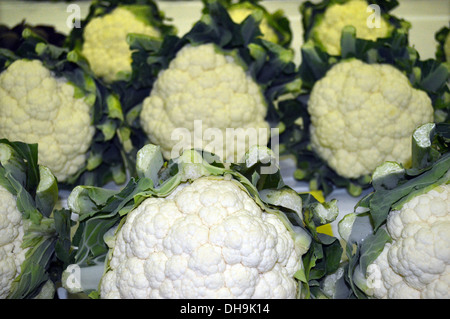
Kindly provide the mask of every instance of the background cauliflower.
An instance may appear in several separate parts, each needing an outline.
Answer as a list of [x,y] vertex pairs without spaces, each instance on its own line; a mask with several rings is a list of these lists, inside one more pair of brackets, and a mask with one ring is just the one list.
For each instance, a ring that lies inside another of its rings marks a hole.
[[128,214],[127,220],[118,233],[114,246],[108,270],[102,280],[100,294],[102,298],[294,298],[297,293],[297,284],[293,276],[300,267],[301,253],[294,249],[294,242],[286,228],[277,217],[263,212],[250,196],[232,181],[201,178],[179,190],[175,189],[168,198],[149,198]]
[[10,29],[5,27],[0,30],[0,36],[10,37],[12,33],[15,39],[12,46],[8,41],[1,42],[0,59],[0,138],[29,143],[39,143],[40,163],[50,168],[61,184],[70,185],[81,183],[89,185],[104,185],[110,182],[118,184],[124,183],[126,179],[126,168],[131,160],[132,144],[129,131],[124,122],[124,115],[118,97],[93,76],[85,59],[77,50],[69,51],[68,47],[63,47],[47,42],[45,38],[61,40],[66,38],[51,27],[42,28],[21,24]]
[[44,66],[40,60],[26,60],[22,59],[14,62],[0,74],[0,137],[31,143],[40,143],[39,158],[42,165],[47,166],[52,170],[59,181],[63,182],[76,173],[84,166],[87,158],[87,152],[91,145],[95,130],[92,124],[92,106],[86,102],[85,98],[75,96],[75,89],[73,85],[68,83],[67,79],[55,76]]
[[341,51],[340,43],[342,30],[345,26],[350,25],[354,26],[356,30],[356,37],[373,41],[379,38],[387,37],[390,33],[391,27],[389,23],[384,17],[380,17],[379,26],[370,28],[368,25],[369,16],[374,13],[371,11],[367,12],[369,2],[362,0],[351,0],[338,5],[338,3],[331,5],[326,9],[321,21],[313,28],[313,36],[325,47],[327,52],[332,55],[339,55]]
[[[381,39],[390,37],[394,29],[398,32],[403,32],[407,33],[411,26],[409,22],[397,18],[388,12],[398,5],[398,2],[394,1],[387,3],[383,1],[376,1],[356,0],[324,0],[320,2],[305,1],[300,7],[304,32],[304,41],[313,41],[322,48],[326,52],[331,55],[341,55],[341,39],[343,28],[350,26],[354,28],[358,39],[374,41]],[[368,5],[374,5],[375,10]]]
[[79,50],[89,63],[90,67],[96,76],[100,78],[109,85],[117,81],[127,81],[131,72],[132,53],[127,38],[129,34],[137,34],[146,35],[157,38],[176,32],[174,27],[164,24],[164,15],[159,10],[156,2],[149,0],[129,0],[123,1],[113,0],[95,1],[91,3],[88,15],[81,22],[81,28],[73,28],[67,40],[67,44],[70,48]]
[[[278,44],[288,49],[292,40],[292,31],[290,27],[290,22],[283,10],[279,9],[273,12],[269,12],[261,1],[257,0],[218,0],[227,10],[233,22],[240,24],[251,15],[254,19],[258,21],[262,39]],[[202,11],[205,15],[209,13],[208,4],[217,1],[215,0],[202,0],[205,6]]]
[[[228,9],[231,18],[234,22],[239,24],[256,10],[253,8],[249,8],[233,6]],[[269,24],[266,17],[265,19],[264,15],[260,23],[260,27],[263,39],[277,43],[278,37],[274,30]]]
[[[187,46],[180,50],[167,69],[160,72],[149,97],[144,100],[140,120],[143,128],[152,143],[161,145],[164,156],[168,158],[180,156],[178,152],[199,145],[208,151],[216,153],[226,160],[239,160],[253,144],[248,144],[256,142],[260,145],[266,145],[268,141],[268,135],[269,125],[265,120],[267,109],[265,98],[258,85],[235,60],[231,54],[222,54],[213,43],[196,46]],[[257,136],[257,141],[251,140],[244,144],[227,139],[226,128],[254,129],[259,133],[259,129],[266,129],[266,134]],[[187,128],[197,141],[188,140],[180,142],[173,134],[177,128]],[[225,139],[214,141],[205,140],[205,130],[218,128]],[[195,124],[200,119],[202,127],[201,136],[194,136]],[[177,154],[171,154],[173,147],[177,146]],[[236,149],[229,147],[236,144]]]
[[300,84],[296,77],[292,51],[274,43],[260,39],[258,23],[251,19],[247,22],[252,25],[235,24],[231,20],[226,9],[215,1],[208,5],[208,12],[183,37],[169,36],[160,42],[145,36],[133,36],[130,40],[133,51],[133,85],[144,91],[148,88],[149,95],[133,108],[135,114],[139,114],[133,126],[137,136],[145,135],[150,142],[160,145],[166,158],[179,156],[182,150],[194,147],[204,147],[207,151],[215,153],[224,160],[234,162],[239,161],[251,145],[266,145],[269,139],[269,122],[275,118],[275,102],[282,95],[299,90]]
[[82,53],[87,59],[94,73],[99,77],[103,78],[106,82],[110,83],[121,78],[118,72],[131,73],[131,51],[126,39],[129,33],[137,33],[144,34],[158,38],[161,34],[159,30],[137,19],[134,14],[125,8],[118,7],[110,13],[93,19],[85,26],[83,35],[84,39],[82,49]]
[[311,92],[308,104],[308,111],[311,116],[311,144],[314,149],[339,175],[349,178],[355,178],[372,173],[376,167],[385,161],[395,161],[408,165],[411,160],[411,134],[419,125],[433,121],[434,110],[430,99],[425,92],[413,88],[406,76],[393,66],[386,64],[368,64],[356,59],[335,64],[323,78],[316,82]]
[[410,136],[415,128],[426,122],[433,121],[437,123],[448,122],[449,107],[448,98],[449,89],[447,85],[449,76],[449,71],[445,64],[433,59],[420,60],[418,51],[408,45],[408,34],[396,28],[390,37],[374,42],[357,38],[355,29],[349,25],[342,30],[342,51],[340,56],[331,55],[313,41],[308,41],[302,45],[302,61],[298,71],[304,92],[291,99],[286,99],[278,103],[279,127],[283,128],[280,137],[280,148],[283,154],[294,155],[297,168],[293,174],[295,179],[308,181],[310,188],[322,190],[326,196],[336,188],[345,188],[353,196],[359,196],[364,189],[371,187],[371,174],[376,166],[387,160],[398,161],[410,166],[411,150]]

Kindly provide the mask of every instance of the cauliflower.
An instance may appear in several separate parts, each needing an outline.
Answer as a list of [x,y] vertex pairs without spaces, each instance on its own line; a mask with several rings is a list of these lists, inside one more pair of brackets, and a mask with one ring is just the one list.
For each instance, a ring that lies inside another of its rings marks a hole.
[[19,275],[21,266],[25,258],[25,254],[28,249],[23,249],[22,246],[24,232],[22,215],[18,209],[17,210],[16,200],[13,195],[0,185],[0,299],[5,299],[9,294],[13,280]]
[[[45,40],[37,28],[19,25],[11,30],[23,28],[17,48],[13,51],[8,47],[0,49],[0,137],[32,144],[39,143],[39,163],[50,168],[60,183],[67,185],[80,183],[92,185],[104,185],[111,181],[117,184],[125,183],[126,177],[125,169],[133,147],[132,137],[127,126],[118,96],[107,88],[93,76],[85,59],[78,50],[69,51],[67,47],[60,47]],[[7,34],[12,31],[7,28],[3,31]]]
[[250,196],[232,181],[201,178],[186,186],[182,185],[166,198],[148,198],[129,214],[125,223],[117,234],[108,271],[102,279],[100,294],[102,298],[295,298],[297,291],[297,285],[293,276],[300,266],[300,252],[295,250],[293,240],[286,228],[276,216],[263,212]]
[[372,176],[373,191],[361,199],[355,207],[355,213],[348,214],[339,223],[339,233],[347,244],[347,254],[350,266],[348,279],[357,297],[392,299],[407,298],[420,299],[450,299],[450,252],[449,248],[450,238],[450,154],[446,142],[450,129],[450,125],[442,123],[426,123],[412,133],[413,147],[413,165],[411,169],[406,169],[398,162],[385,162],[376,169]]
[[411,160],[411,133],[421,124],[433,121],[434,111],[430,98],[425,92],[412,87],[407,77],[394,67],[386,64],[368,64],[356,59],[352,59],[335,64],[323,78],[316,82],[311,92],[308,104],[308,112],[311,118],[310,132],[311,136],[311,144],[316,153],[327,162],[329,166],[341,176],[349,178],[358,178],[364,175],[371,174],[378,165],[385,161],[397,161],[407,165]]
[[425,194],[415,197],[404,205],[400,210],[391,211],[387,219],[387,230],[393,241],[392,243],[387,243],[379,256],[367,269],[367,277],[372,279],[373,292],[371,291],[373,297],[377,298],[402,299],[406,298],[445,299],[450,299],[450,185],[442,185],[431,190]]
[[[227,11],[219,2],[215,1],[207,4],[206,12],[183,37],[169,36],[159,41],[146,36],[132,35],[129,38],[133,54],[132,73],[133,87],[139,89],[139,94],[124,103],[132,101],[136,104],[125,108],[130,111],[125,117],[133,119],[133,133],[149,142],[160,146],[166,159],[179,157],[184,150],[193,148],[202,149],[215,154],[226,162],[238,162],[252,145],[267,145],[270,134],[269,121],[276,120],[276,101],[283,96],[300,91],[301,82],[297,77],[292,51],[278,44],[259,39],[259,23],[254,19],[249,19],[244,23],[238,24],[232,23]],[[139,96],[144,97],[137,102]]]
[[[210,12],[210,5],[215,2],[218,2],[225,7],[228,14],[232,21],[237,24],[241,24],[251,15],[253,19],[258,25],[259,31],[258,38],[283,46],[285,48],[289,48],[292,40],[292,31],[290,27],[290,22],[283,10],[280,9],[270,13],[261,2],[250,0],[241,0],[237,1],[231,0],[212,1],[204,0],[205,5],[202,11],[203,15],[202,19],[208,20],[208,15]],[[245,30],[243,35],[247,36],[250,30]]]
[[[235,161],[240,159],[249,148],[254,145],[267,145],[269,125],[265,120],[267,109],[265,98],[259,86],[232,55],[223,53],[212,43],[198,45],[187,45],[181,49],[170,63],[169,67],[159,73],[149,97],[144,100],[140,117],[140,123],[152,143],[160,145],[165,158],[177,157],[181,154],[178,152],[198,145],[207,151],[216,153],[225,160]],[[235,134],[227,134],[227,129],[256,130],[258,138],[234,142]],[[195,140],[189,138],[178,141],[174,133],[177,128],[186,128]],[[209,142],[206,136],[208,132],[215,129],[221,134],[212,136],[215,140]],[[195,126],[196,121],[201,121],[201,128]],[[260,129],[264,129],[266,134],[260,134]]]
[[[326,242],[321,242],[321,236],[313,236],[319,212],[332,218],[336,207],[335,203],[320,203],[308,194],[301,195],[283,184],[278,170],[269,174],[262,173],[265,163],[275,161],[272,152],[266,147],[254,147],[245,154],[250,161],[227,168],[220,162],[208,163],[209,155],[195,150],[186,150],[180,157],[164,162],[159,146],[148,144],[138,151],[136,168],[139,178],[132,181],[120,192],[78,185],[69,195],[68,206],[73,214],[79,216],[79,225],[73,244],[76,252],[72,263],[63,274],[63,285],[72,293],[88,293],[92,296],[103,298],[305,298],[309,296],[309,273],[315,273],[314,282],[336,269],[336,254],[343,253],[333,244],[340,244],[333,237],[323,235]],[[96,282],[87,285],[86,278],[91,278],[94,273],[98,273]],[[316,265],[320,268],[327,259],[327,270],[315,272]],[[312,255],[303,265],[302,258],[308,251]],[[308,221],[304,221],[304,211],[308,211]],[[79,269],[78,276],[70,270]],[[251,176],[252,182],[246,176]]]
[[131,72],[131,51],[126,39],[129,33],[135,33],[144,34],[155,37],[161,37],[161,32],[155,27],[147,24],[137,18],[132,11],[124,7],[117,7],[111,12],[102,16],[95,17],[86,24],[83,33],[84,40],[82,48],[82,53],[88,60],[91,68],[97,76],[102,78],[105,82],[110,83],[121,78],[120,73],[127,73]]
[[0,180],[0,299],[27,299],[31,298],[44,299],[52,299],[55,292],[55,284],[50,278],[50,267],[54,273],[51,279],[58,280],[57,273],[61,264],[65,260],[58,257],[65,244],[64,240],[69,237],[68,225],[63,222],[69,220],[69,211],[53,211],[58,200],[58,188],[56,178],[48,168],[37,163],[38,158],[37,145],[18,142],[11,142],[5,139],[0,139],[0,170],[3,176]]
[[[371,187],[371,174],[378,165],[385,161],[398,161],[407,167],[411,166],[411,132],[420,125],[427,122],[448,122],[448,104],[441,102],[447,99],[449,92],[448,82],[449,70],[445,64],[433,59],[420,60],[418,51],[408,45],[408,33],[403,29],[395,29],[389,37],[374,41],[357,38],[355,28],[347,25],[342,31],[342,51],[340,56],[332,56],[310,38],[302,46],[302,62],[298,69],[298,75],[302,82],[303,93],[294,98],[280,101],[277,106],[281,131],[280,136],[280,149],[283,153],[295,156],[297,168],[294,172],[294,178],[309,182],[310,189],[320,189],[327,197],[336,187],[345,188],[350,195],[359,196],[363,190]],[[310,21],[319,15],[309,12],[321,8],[306,6],[305,20]],[[336,0],[325,0],[326,4]]]
[[[232,20],[236,23],[241,23],[249,16],[254,12],[255,8],[253,8],[242,6],[231,6],[228,11]],[[275,31],[269,24],[266,17],[263,16],[260,23],[260,29],[262,34],[262,38],[268,41],[277,43],[278,39],[278,35]]]
[[311,31],[314,38],[325,47],[326,51],[332,55],[339,55],[341,52],[341,32],[344,27],[351,25],[355,28],[357,37],[362,39],[375,41],[377,39],[387,37],[391,32],[392,27],[383,15],[379,17],[379,25],[372,28],[368,22],[375,23],[369,17],[374,14],[371,10],[367,10],[369,6],[368,2],[363,0],[352,0],[341,3],[335,3],[329,6],[325,11],[323,16]]
[[15,61],[4,71],[0,75],[0,137],[30,143],[40,143],[39,156],[41,164],[50,168],[59,181],[63,181],[80,170],[85,164],[87,152],[91,144],[95,129],[91,122],[91,106],[82,98],[75,97],[75,88],[62,77],[56,77],[44,66],[40,60],[29,60],[21,59]]

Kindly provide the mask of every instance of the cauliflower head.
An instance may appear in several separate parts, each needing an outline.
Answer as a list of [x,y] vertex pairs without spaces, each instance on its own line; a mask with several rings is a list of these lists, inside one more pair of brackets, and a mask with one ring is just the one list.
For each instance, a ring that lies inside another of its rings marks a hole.
[[29,60],[21,59],[14,62],[4,71],[0,75],[0,137],[6,139],[39,144],[39,163],[48,167],[61,183],[77,172],[84,166],[86,159],[86,154],[91,144],[95,130],[92,124],[90,105],[82,98],[75,98],[75,87],[68,83],[66,79],[61,77],[56,77],[38,60]]
[[329,166],[341,176],[348,178],[356,178],[372,173],[376,167],[385,161],[395,161],[408,166],[411,160],[411,135],[416,128],[422,124],[433,121],[434,112],[431,100],[425,92],[413,88],[409,82],[408,78],[393,66],[385,64],[368,64],[356,59],[352,59],[334,65],[323,78],[316,82],[311,92],[308,104],[308,109],[311,119],[310,131],[311,135],[311,145],[318,155],[327,162]]
[[118,232],[113,246],[108,270],[102,278],[100,292],[101,298],[295,298],[298,287],[293,275],[301,266],[301,252],[294,248],[294,243],[290,234],[278,217],[264,212],[243,189],[231,180],[203,177],[189,184],[181,184],[167,198],[148,198],[127,215],[126,221]]
[[393,241],[386,244],[382,252],[377,258],[367,269],[367,275],[372,285],[371,294],[376,298],[403,299],[407,298],[442,299],[450,299],[450,185],[441,185],[424,194],[415,197],[408,202],[399,210],[391,211],[387,220],[387,229]]
[[314,35],[319,42],[323,45],[328,53],[332,55],[339,55],[341,51],[340,43],[342,30],[345,26],[352,25],[356,30],[356,34],[357,38],[375,41],[376,39],[388,36],[391,32],[391,28],[388,22],[380,15],[379,24],[373,27],[367,22],[374,23],[370,18],[373,12],[367,10],[369,5],[367,1],[363,0],[352,0],[341,4],[333,4],[326,10],[322,19],[314,29]]
[[13,195],[7,191],[4,187],[0,186],[0,299],[5,299],[9,295],[12,282],[20,274],[21,266],[25,259],[25,254],[28,249],[22,249],[21,247],[23,240],[24,231],[22,215],[17,208],[16,201]]
[[[231,19],[236,23],[241,23],[249,16],[253,13],[253,10],[257,10],[256,7],[252,10],[251,8],[242,6],[231,6],[228,10]],[[276,43],[278,42],[278,35],[270,25],[266,17],[263,16],[259,26],[262,34],[262,39]]]
[[110,13],[100,17],[93,18],[86,26],[83,34],[84,40],[82,51],[83,54],[89,62],[91,68],[96,75],[108,83],[118,80],[118,72],[123,72],[127,73],[131,72],[132,53],[126,40],[128,33],[137,33],[155,37],[160,37],[160,31],[156,28],[136,18],[134,14],[125,8],[118,7]]
[[[239,161],[250,147],[256,145],[267,145],[269,125],[265,120],[267,109],[265,98],[258,85],[239,63],[236,58],[218,51],[214,44],[203,44],[197,46],[187,45],[182,48],[170,63],[168,69],[161,71],[155,82],[150,96],[144,100],[140,118],[141,126],[153,144],[160,145],[165,158],[173,158],[179,156],[183,150],[192,148],[197,145],[208,151],[216,154],[225,161],[232,160]],[[190,135],[186,138],[179,138],[177,129],[187,130]],[[235,140],[243,132],[252,137],[246,140],[239,139]],[[196,123],[202,124],[200,129]]]

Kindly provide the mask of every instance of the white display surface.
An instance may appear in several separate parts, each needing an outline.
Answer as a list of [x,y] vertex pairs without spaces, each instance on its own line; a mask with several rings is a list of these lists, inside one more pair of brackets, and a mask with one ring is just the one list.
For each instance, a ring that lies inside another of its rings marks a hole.
[[[410,42],[419,52],[422,59],[434,58],[437,44],[434,37],[435,33],[444,26],[449,25],[450,17],[450,0],[399,0],[400,5],[391,12],[399,18],[404,18],[412,24],[410,32]],[[70,30],[70,22],[75,11],[79,9],[80,17],[84,18],[88,13],[90,1],[57,2],[0,0],[0,23],[11,27],[24,20],[31,24],[45,24],[54,26],[58,31],[67,34]],[[166,17],[171,19],[181,35],[188,31],[199,18],[202,5],[201,1],[157,1],[159,9],[165,13]],[[300,47],[302,43],[302,29],[299,8],[301,1],[279,0],[275,1],[262,1],[261,3],[270,13],[278,9],[283,9],[290,22],[293,35],[292,47],[295,53],[295,63],[300,64]],[[337,198],[340,214],[337,220],[332,224],[334,234],[337,235],[336,226],[341,217],[352,211],[359,198],[354,198],[348,195],[345,190],[337,190],[330,195],[328,199]],[[292,160],[285,159],[280,162],[285,183],[299,191],[308,191],[307,184],[295,181],[292,176],[296,166]]]

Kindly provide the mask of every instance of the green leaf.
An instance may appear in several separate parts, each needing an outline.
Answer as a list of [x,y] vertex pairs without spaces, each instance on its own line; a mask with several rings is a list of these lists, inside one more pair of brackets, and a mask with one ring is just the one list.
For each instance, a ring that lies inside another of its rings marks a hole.
[[47,270],[54,253],[54,240],[43,237],[38,244],[34,245],[26,254],[26,259],[22,264],[20,274],[13,282],[11,286],[10,293],[8,296],[9,299],[23,299],[32,297],[36,289],[49,278]]
[[43,166],[39,166],[39,170],[40,178],[39,183],[36,190],[36,198],[35,196],[36,204],[36,208],[41,212],[44,217],[50,217],[51,214],[58,200],[58,188],[57,181],[55,177],[48,168]]
[[399,207],[398,203],[402,200],[401,199],[417,189],[425,188],[434,184],[438,180],[448,174],[450,167],[450,152],[441,158],[434,164],[432,168],[424,172],[415,178],[407,181],[392,190],[378,189],[370,200],[371,214],[373,218],[375,229],[378,229],[385,221],[392,206]]
[[360,253],[360,257],[359,261],[361,270],[365,273],[368,266],[374,262],[375,260],[383,250],[386,244],[392,242],[391,237],[385,229],[379,229],[375,234],[371,234],[362,241]]

